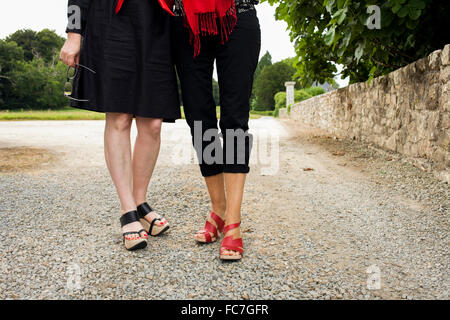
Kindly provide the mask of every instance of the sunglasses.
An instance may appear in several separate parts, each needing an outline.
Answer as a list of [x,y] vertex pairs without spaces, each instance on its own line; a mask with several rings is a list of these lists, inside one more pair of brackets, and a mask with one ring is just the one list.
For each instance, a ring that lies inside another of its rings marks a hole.
[[75,67],[70,66],[67,70],[67,76],[66,81],[64,87],[64,96],[71,100],[83,102],[88,102],[89,100],[78,99],[71,97],[71,96],[73,92],[73,81],[76,77],[78,75],[79,69],[80,67],[85,69],[93,73],[93,75],[97,73],[93,70],[87,67],[80,64],[76,64]]

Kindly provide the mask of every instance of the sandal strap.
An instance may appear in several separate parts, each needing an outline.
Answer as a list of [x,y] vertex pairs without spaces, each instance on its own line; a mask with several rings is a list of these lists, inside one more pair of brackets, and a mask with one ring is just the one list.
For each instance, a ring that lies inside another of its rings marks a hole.
[[211,242],[212,240],[211,233],[213,234],[216,239],[218,236],[218,231],[216,227],[211,223],[208,221],[206,221],[204,229],[200,230],[199,233],[204,234],[206,242]]
[[241,222],[233,224],[232,224],[225,226],[223,233],[224,231],[224,235],[225,234],[231,230],[238,228],[240,226]]
[[122,227],[128,224],[135,222],[139,222],[139,218],[138,214],[136,210],[132,211],[131,211],[121,216],[120,221]]
[[151,235],[152,231],[152,230],[156,221],[162,221],[163,217],[160,216],[156,218],[152,220],[152,221],[149,228],[149,232]]
[[137,207],[137,211],[140,218],[144,218],[147,214],[153,211],[154,211],[146,201],[145,203],[143,203]]
[[[205,240],[207,244],[208,243],[212,242],[212,238],[210,232],[208,231],[209,230],[203,229],[198,232],[199,234],[203,234],[205,236]],[[217,237],[216,234],[215,237]]]
[[230,236],[223,239],[220,249],[220,253],[222,253],[223,250],[227,250],[239,252],[239,253],[243,254],[243,242],[242,238],[235,239],[234,240],[232,236]]
[[210,213],[211,218],[215,221],[215,222],[217,226],[220,233],[222,233],[224,228],[225,222],[223,219],[212,211]]

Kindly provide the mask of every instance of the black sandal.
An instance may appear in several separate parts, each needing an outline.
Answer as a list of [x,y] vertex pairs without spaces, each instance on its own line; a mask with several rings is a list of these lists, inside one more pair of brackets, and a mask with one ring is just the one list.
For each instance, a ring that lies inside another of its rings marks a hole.
[[[145,248],[147,246],[147,242],[145,238],[141,236],[141,232],[147,232],[143,229],[136,232],[127,232],[123,233],[123,241],[124,245],[127,250],[132,251]],[[137,211],[131,211],[126,213],[120,218],[120,222],[122,227],[128,224],[135,222],[139,222],[139,217]]]
[[162,221],[164,218],[161,216],[156,217],[158,218],[153,219],[151,223],[146,220],[145,217],[149,213],[155,211],[147,204],[149,203],[145,202],[137,207],[137,211],[139,215],[141,223],[147,233],[152,236],[157,236],[162,234],[168,230],[170,226],[168,222],[165,224],[160,226],[155,224],[156,221]]

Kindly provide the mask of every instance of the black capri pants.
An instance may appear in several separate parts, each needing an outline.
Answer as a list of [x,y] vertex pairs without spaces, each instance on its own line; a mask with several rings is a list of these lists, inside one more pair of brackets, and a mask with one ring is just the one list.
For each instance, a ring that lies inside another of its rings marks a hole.
[[[212,176],[222,173],[249,173],[249,161],[252,144],[252,138],[248,131],[250,104],[254,73],[258,63],[261,44],[261,35],[259,23],[255,9],[237,14],[237,23],[227,42],[222,45],[220,36],[202,37],[200,54],[193,58],[193,48],[189,42],[189,32],[184,26],[183,17],[172,17],[171,33],[174,59],[181,86],[184,109],[187,122],[190,127],[194,145],[200,165],[201,174],[205,177]],[[219,126],[222,134],[218,133],[218,122],[216,112],[216,106],[213,96],[212,78],[216,60],[220,95],[220,119]],[[223,146],[220,146],[220,135],[223,139]],[[213,161],[207,155],[213,155]]]

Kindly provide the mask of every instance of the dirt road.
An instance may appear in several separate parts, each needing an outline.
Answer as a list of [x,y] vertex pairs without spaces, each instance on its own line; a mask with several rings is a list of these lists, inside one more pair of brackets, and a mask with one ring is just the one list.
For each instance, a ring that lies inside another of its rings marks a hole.
[[[194,157],[187,126],[183,121],[163,126],[163,146],[149,195],[149,202],[165,215],[173,227],[166,236],[151,239],[148,249],[132,254],[122,249],[119,224],[119,205],[103,159],[103,121],[0,122],[0,229],[0,298],[54,298],[203,299],[304,299],[449,298],[449,256],[448,243],[449,221],[449,185],[406,163],[398,155],[382,152],[359,143],[340,140],[290,122],[262,118],[251,122],[255,143],[243,210],[245,257],[241,263],[225,264],[218,260],[218,244],[199,246],[192,240],[193,233],[202,226],[209,209],[207,196]],[[14,151],[18,156],[7,158]]]

